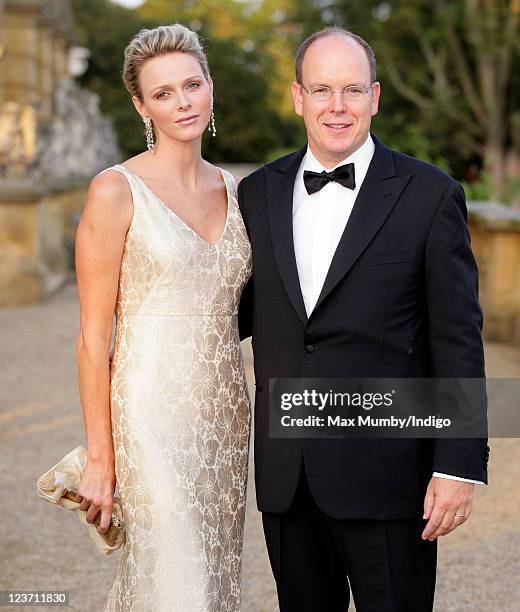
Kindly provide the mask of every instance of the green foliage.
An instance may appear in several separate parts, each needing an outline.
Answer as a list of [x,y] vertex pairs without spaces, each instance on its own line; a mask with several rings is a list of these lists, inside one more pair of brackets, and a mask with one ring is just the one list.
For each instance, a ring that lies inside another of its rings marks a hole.
[[478,180],[472,182],[464,181],[462,183],[466,196],[467,200],[488,200],[492,199],[492,186],[490,177],[488,173],[482,173]]
[[123,84],[121,76],[124,50],[130,39],[145,25],[135,12],[105,0],[72,0],[72,4],[76,29],[80,44],[91,50],[88,72],[79,79],[80,84],[97,93],[101,100],[101,110],[112,118],[122,152],[127,157],[143,150],[143,125],[132,104],[130,96]]
[[[520,13],[517,2],[506,0],[459,2],[448,0],[429,2],[422,0],[393,0],[387,3],[376,0],[339,0],[333,3],[338,22],[359,33],[372,43],[379,62],[384,117],[378,121],[383,133],[389,133],[398,116],[406,115],[406,122],[396,135],[401,150],[413,147],[413,154],[438,161],[448,166],[457,178],[468,178],[476,164],[488,173],[493,195],[505,197],[505,187],[511,183],[505,158],[520,159],[520,140],[512,125],[520,104],[520,47],[518,35],[520,27]],[[409,123],[416,126],[410,135]]]
[[273,64],[271,56],[252,49],[246,51],[238,38],[231,35],[223,38],[212,34],[215,25],[212,20],[220,18],[216,25],[225,29],[227,20],[231,19],[234,2],[217,2],[210,0],[193,4],[178,2],[149,2],[143,6],[140,13],[111,3],[107,0],[73,0],[76,29],[82,45],[90,49],[92,54],[86,74],[80,79],[80,83],[101,96],[101,109],[112,117],[121,149],[126,158],[144,150],[143,125],[121,80],[124,47],[141,28],[180,21],[192,26],[194,18],[205,44],[215,86],[215,108],[217,136],[214,140],[207,131],[203,143],[203,154],[209,160],[223,162],[262,162],[273,148],[291,146],[302,135],[302,131],[294,128],[294,120],[284,120],[272,106],[270,99]]
[[[466,180],[470,193],[488,194],[497,174],[489,171],[491,126],[497,134],[503,133],[502,154],[518,160],[520,113],[520,44],[511,45],[519,21],[512,23],[509,0],[497,0],[493,3],[409,0],[229,0],[149,0],[137,10],[125,9],[106,0],[72,0],[80,43],[92,50],[89,70],[81,79],[82,84],[101,95],[102,110],[112,116],[125,157],[144,149],[143,126],[120,79],[124,47],[139,29],[178,21],[199,32],[205,43],[215,86],[216,139],[205,133],[202,152],[208,159],[221,162],[259,162],[297,148],[306,141],[302,120],[294,114],[290,86],[293,76],[295,51],[305,36],[327,25],[340,25],[363,36],[373,47],[378,61],[378,76],[382,89],[379,114],[373,120],[373,132],[389,146],[438,165],[460,180]],[[505,74],[507,85],[502,96],[486,99],[479,70],[488,65],[499,75],[501,58],[511,49]],[[486,121],[475,117],[475,104],[464,88],[459,56],[467,59],[466,73],[485,112]],[[500,187],[504,198],[514,199],[520,188],[514,177],[506,177]],[[484,167],[489,174],[479,180],[474,171]],[[473,38],[482,32],[482,43],[478,46]],[[460,43],[460,54],[452,52]]]
[[281,118],[268,106],[269,82],[265,75],[255,70],[256,58],[254,53],[246,53],[232,40],[213,39],[208,41],[207,52],[214,81],[215,112],[217,128],[217,137],[213,139],[210,135],[206,134],[203,150],[206,158],[216,161],[242,162],[246,160],[252,162],[263,162],[269,150],[287,141],[290,137]]

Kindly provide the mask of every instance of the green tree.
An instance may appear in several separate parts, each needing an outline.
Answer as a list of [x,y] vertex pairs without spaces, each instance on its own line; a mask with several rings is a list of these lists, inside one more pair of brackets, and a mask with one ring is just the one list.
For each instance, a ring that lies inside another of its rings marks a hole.
[[154,27],[160,24],[180,22],[197,31],[205,44],[215,85],[215,110],[218,136],[214,139],[206,133],[203,152],[208,159],[215,161],[263,162],[272,150],[292,147],[301,140],[301,131],[293,117],[284,116],[272,93],[273,83],[278,83],[276,57],[262,49],[261,41],[269,29],[267,24],[255,31],[246,3],[229,0],[204,0],[193,2],[150,0],[137,11],[123,8],[104,0],[73,0],[76,29],[82,45],[90,49],[92,53],[88,71],[80,80],[82,84],[100,95],[102,110],[112,116],[121,148],[127,157],[143,150],[144,144],[142,124],[121,79],[124,49],[132,37],[143,27]]
[[277,9],[268,6],[269,2],[242,2],[238,0],[201,0],[197,2],[149,0],[139,10],[141,18],[159,23],[180,22],[197,31],[204,42],[215,86],[215,109],[218,135],[216,139],[206,138],[204,152],[208,159],[234,161],[264,161],[273,150],[282,150],[298,146],[302,139],[302,131],[292,112],[287,112],[289,107],[290,81],[280,76],[280,57],[291,56],[279,51],[281,37],[273,33],[273,27],[279,22],[280,6],[294,4],[293,0],[281,0]]
[[[520,172],[520,95],[519,91],[520,49],[518,34],[520,23],[520,3],[516,0],[396,0],[385,2],[363,2],[342,0],[334,4],[336,12],[347,24],[353,21],[358,25],[361,15],[365,14],[366,28],[381,61],[382,73],[393,89],[390,98],[394,105],[398,94],[407,113],[406,124],[410,124],[408,114],[419,127],[414,145],[428,147],[433,154],[446,158],[454,168],[482,166],[482,175],[489,177],[492,197],[503,198],[509,197]],[[395,105],[391,116],[400,117]]]
[[234,162],[263,162],[272,149],[284,146],[291,138],[290,132],[280,117],[268,106],[269,82],[265,76],[255,71],[255,53],[245,52],[233,40],[213,39],[207,46],[208,60],[210,64],[214,82],[215,113],[217,128],[217,137],[213,138],[206,133],[204,148],[205,157],[214,161],[224,160]]
[[143,124],[135,110],[130,97],[122,81],[123,52],[125,47],[131,39],[145,24],[136,12],[105,0],[72,0],[75,28],[80,44],[91,51],[88,70],[79,80],[81,85],[97,93],[101,100],[101,110],[112,118],[122,152],[126,156],[136,154],[144,149]]

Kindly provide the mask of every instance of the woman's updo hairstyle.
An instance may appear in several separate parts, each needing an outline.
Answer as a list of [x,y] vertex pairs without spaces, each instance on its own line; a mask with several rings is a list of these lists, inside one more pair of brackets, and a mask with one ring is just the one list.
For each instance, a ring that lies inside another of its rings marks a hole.
[[142,93],[139,83],[139,73],[142,65],[147,59],[173,52],[187,53],[193,56],[199,63],[205,78],[209,80],[210,74],[207,58],[197,33],[180,24],[159,26],[153,29],[142,29],[131,41],[127,46],[124,52],[123,81],[130,94],[142,100]]

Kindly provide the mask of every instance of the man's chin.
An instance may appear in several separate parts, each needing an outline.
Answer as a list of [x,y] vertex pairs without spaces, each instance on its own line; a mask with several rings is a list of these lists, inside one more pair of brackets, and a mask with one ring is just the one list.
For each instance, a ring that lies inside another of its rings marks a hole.
[[353,147],[353,143],[351,139],[338,139],[326,143],[324,148],[329,154],[342,159],[349,155]]
[[325,159],[329,159],[329,163],[343,160],[353,152],[354,143],[352,138],[335,138],[318,141],[319,145],[315,143],[313,149],[318,152],[319,157],[323,157]]

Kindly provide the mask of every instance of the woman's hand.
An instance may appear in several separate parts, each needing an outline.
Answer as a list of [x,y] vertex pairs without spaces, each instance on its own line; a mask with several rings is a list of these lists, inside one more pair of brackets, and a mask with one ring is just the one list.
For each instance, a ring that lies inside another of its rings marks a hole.
[[93,524],[96,520],[99,513],[101,513],[101,517],[99,525],[97,529],[99,533],[106,533],[110,525],[112,515],[114,491],[115,487],[115,472],[114,461],[110,460],[91,460],[89,459],[82,478],[75,501],[80,502],[80,510],[86,511],[86,518],[87,522]]

